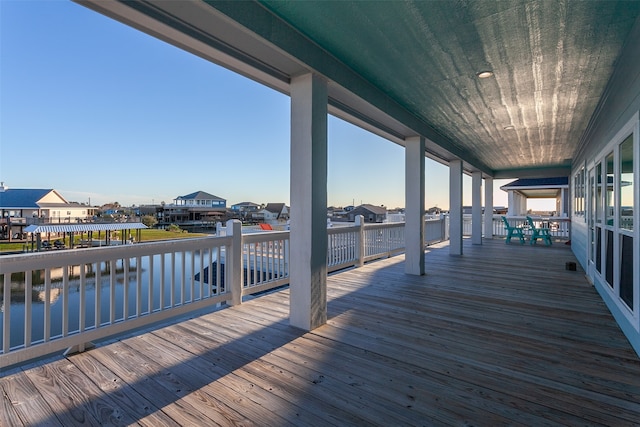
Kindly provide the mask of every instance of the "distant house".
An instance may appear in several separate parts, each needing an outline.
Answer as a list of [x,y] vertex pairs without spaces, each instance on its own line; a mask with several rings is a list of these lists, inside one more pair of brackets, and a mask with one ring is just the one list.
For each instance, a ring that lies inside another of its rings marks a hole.
[[246,213],[255,212],[261,209],[261,205],[256,203],[250,202],[240,202],[242,203],[238,203],[231,206],[231,210],[232,210],[239,213]]
[[436,215],[441,213],[442,211],[442,209],[436,206],[435,206],[428,209],[427,209],[425,213],[431,215]]
[[0,184],[0,211],[3,219],[9,217],[16,220],[20,218],[27,219],[32,218],[48,219],[53,222],[66,222],[89,218],[95,213],[96,209],[89,206],[77,203],[71,203],[64,199],[56,190],[50,189],[12,189]]
[[289,208],[283,203],[269,203],[265,206],[265,210],[275,215],[275,219],[279,220],[283,220],[285,221],[289,219]]
[[213,208],[217,208],[226,209],[226,200],[217,196],[202,191],[198,191],[184,196],[180,196],[174,199],[174,205],[177,206],[196,207]]
[[382,223],[386,218],[387,213],[387,209],[383,206],[377,206],[368,204],[364,204],[354,208],[348,212],[348,219],[350,222],[354,222],[357,215],[362,215],[365,222],[378,223]]
[[86,205],[68,202],[54,189],[14,189],[6,187],[4,183],[0,183],[0,234],[2,238],[7,238],[22,234],[23,227],[36,223],[66,223],[82,221],[89,219],[96,213],[97,209]]
[[102,214],[107,215],[115,215],[123,212],[123,211],[120,205],[116,204],[113,204],[109,203],[111,204],[106,204],[101,206],[99,210]]
[[[472,215],[473,207],[471,206],[463,206],[462,208],[464,216],[465,215]],[[483,215],[485,211],[485,206],[481,206],[481,211]]]
[[199,191],[175,198],[173,204],[164,205],[161,211],[162,223],[171,223],[183,226],[192,226],[199,225],[203,223],[212,223],[220,220],[226,216],[226,199],[202,191]]
[[262,205],[252,202],[241,202],[231,206],[231,209],[235,211],[255,211],[260,209]]
[[252,214],[252,216],[255,220],[264,222],[270,224],[274,224],[285,223],[289,218],[289,208],[283,203],[268,203],[263,209],[257,212]]
[[508,211],[508,208],[503,206],[494,206],[494,210],[493,208],[494,214],[501,215],[506,215]]

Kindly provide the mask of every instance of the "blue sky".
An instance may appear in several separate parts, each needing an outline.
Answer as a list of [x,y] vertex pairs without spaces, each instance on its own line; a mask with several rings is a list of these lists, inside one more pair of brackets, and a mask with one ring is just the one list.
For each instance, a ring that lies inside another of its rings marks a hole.
[[[290,103],[288,97],[74,3],[67,1],[0,0],[0,179],[10,188],[54,188],[68,200],[99,205],[115,201],[128,206],[172,201],[176,197],[200,190],[225,198],[229,205],[243,201],[289,203],[289,137]],[[328,203],[335,206],[365,203],[395,207],[404,206],[404,148],[331,116],[329,120]],[[448,207],[448,168],[427,159],[426,170],[426,206]],[[507,205],[506,194],[496,187],[509,181],[496,181],[494,205]],[[470,178],[465,176],[464,204],[471,204]]]

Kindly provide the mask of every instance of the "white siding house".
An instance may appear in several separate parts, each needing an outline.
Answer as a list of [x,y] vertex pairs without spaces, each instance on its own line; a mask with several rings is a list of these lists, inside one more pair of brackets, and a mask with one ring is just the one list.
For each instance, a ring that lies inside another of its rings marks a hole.
[[201,191],[196,192],[186,195],[177,197],[174,201],[174,206],[200,207],[221,208],[226,208],[226,200],[217,196]]
[[607,88],[607,96],[602,98],[598,107],[599,115],[585,134],[577,155],[573,160],[573,169],[570,183],[572,192],[571,221],[572,229],[572,250],[636,351],[640,353],[640,237],[638,233],[639,216],[640,136],[639,124],[640,96],[640,26],[636,26],[631,39],[637,42],[627,43],[617,66],[618,72],[614,74]]

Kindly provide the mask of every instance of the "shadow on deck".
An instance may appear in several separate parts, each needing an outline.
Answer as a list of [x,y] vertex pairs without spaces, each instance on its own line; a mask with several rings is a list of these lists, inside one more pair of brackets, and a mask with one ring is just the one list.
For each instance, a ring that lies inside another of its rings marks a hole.
[[504,240],[487,241],[481,246],[473,246],[465,239],[464,257],[450,257],[447,243],[430,247],[426,252],[427,274],[421,277],[405,275],[402,255],[329,276],[328,283],[328,323],[307,334],[288,325],[288,290],[272,293],[234,307],[100,345],[92,351],[25,366],[0,378],[3,393],[0,425],[80,424],[223,425],[491,425],[636,425],[640,417],[640,362],[580,267],[575,271],[565,271],[565,262],[576,260],[567,246],[504,245]]

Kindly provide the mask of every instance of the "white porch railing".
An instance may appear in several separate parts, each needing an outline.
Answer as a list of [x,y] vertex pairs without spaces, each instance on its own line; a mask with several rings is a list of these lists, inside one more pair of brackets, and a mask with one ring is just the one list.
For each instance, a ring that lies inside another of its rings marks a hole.
[[[0,277],[2,285],[2,313],[0,369],[58,351],[82,351],[92,342],[196,310],[212,309],[226,303],[232,305],[241,303],[242,297],[289,284],[289,231],[242,234],[239,222],[228,222],[224,236],[210,237],[94,248],[41,252],[0,257]],[[404,250],[404,223],[370,224],[359,223],[353,226],[328,228],[327,271],[362,265],[365,261],[392,256]],[[446,239],[446,218],[425,221],[425,240],[428,244]]]
[[[4,256],[0,260],[0,272],[3,284],[2,321],[2,352],[0,356],[0,368],[64,349],[83,349],[89,342],[127,331],[194,310],[205,308],[230,299],[230,290],[222,279],[224,266],[218,257],[231,243],[231,237],[191,239],[97,248],[56,251]],[[221,285],[206,285],[204,274],[208,274],[208,283]],[[204,270],[207,265],[218,267]]]
[[[562,240],[570,240],[570,219],[566,217],[547,217],[531,216],[536,226],[543,226],[549,228],[552,238]],[[492,236],[506,237],[506,229],[500,215],[493,215],[492,228]],[[519,227],[523,228],[525,235],[530,234],[526,216],[509,216],[508,220],[511,226]],[[463,235],[468,236],[472,235],[472,219],[471,215],[463,215]],[[486,230],[484,234],[486,235]]]
[[438,215],[438,217],[425,220],[425,228],[424,232],[425,238],[425,243],[428,245],[443,241],[449,240],[449,217],[445,215]]

